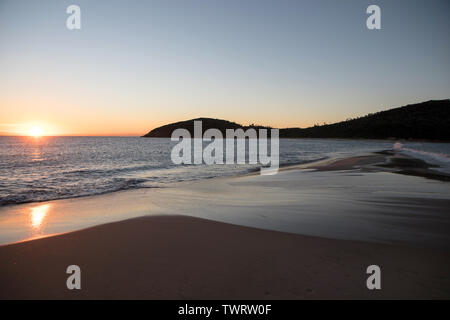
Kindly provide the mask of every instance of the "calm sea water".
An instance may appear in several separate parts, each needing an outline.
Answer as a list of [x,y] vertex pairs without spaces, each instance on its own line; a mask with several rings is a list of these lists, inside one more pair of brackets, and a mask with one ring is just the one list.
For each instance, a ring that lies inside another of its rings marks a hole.
[[[85,196],[136,188],[164,187],[176,182],[242,174],[259,169],[257,165],[174,165],[170,159],[171,147],[176,144],[168,139],[150,139],[135,137],[43,137],[38,139],[26,137],[0,137],[0,206],[10,204],[40,201]],[[348,155],[363,152],[392,149],[392,142],[378,141],[307,139],[282,139],[280,143],[280,165],[286,165],[307,162],[340,155]],[[404,145],[405,152],[432,162],[442,164],[444,170],[450,159],[450,144],[436,143],[408,143]]]

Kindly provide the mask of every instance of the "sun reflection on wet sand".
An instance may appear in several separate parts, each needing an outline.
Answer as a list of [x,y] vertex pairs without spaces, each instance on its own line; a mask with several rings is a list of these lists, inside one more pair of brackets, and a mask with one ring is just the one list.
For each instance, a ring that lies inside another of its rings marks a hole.
[[45,205],[41,205],[34,207],[33,206],[30,210],[30,215],[31,225],[34,230],[39,230],[41,227],[44,221],[45,217],[46,217],[51,206],[50,204],[43,204]]

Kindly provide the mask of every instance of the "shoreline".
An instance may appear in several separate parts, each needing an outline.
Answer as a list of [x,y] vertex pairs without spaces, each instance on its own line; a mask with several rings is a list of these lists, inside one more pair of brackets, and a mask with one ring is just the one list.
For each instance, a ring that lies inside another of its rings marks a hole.
[[[364,152],[357,154],[347,154],[343,156],[328,157],[305,161],[297,163],[290,163],[280,164],[278,171],[297,169],[314,169],[320,171],[363,169],[377,170],[420,177],[442,181],[450,181],[450,173],[436,170],[432,170],[432,168],[438,168],[440,165],[435,165],[424,160],[410,155],[403,154],[391,149],[378,151]],[[133,188],[108,191],[86,195],[77,195],[59,198],[21,202],[12,202],[0,205],[0,209],[12,206],[39,203],[43,203],[64,200],[86,198],[100,196],[113,193],[130,191],[144,189],[153,189],[177,187],[177,186],[205,180],[205,179],[199,179],[174,182],[170,185],[164,186],[142,186]],[[261,168],[253,168],[245,173],[240,173],[233,175],[227,175],[211,177],[206,179],[229,179],[236,178],[244,176],[259,175]],[[364,157],[369,161],[353,161]],[[322,138],[298,138],[301,139],[324,139]],[[343,138],[338,140],[356,140]],[[376,139],[365,139],[368,140],[379,141]],[[160,140],[166,138],[156,138]],[[339,166],[334,165],[339,164]]]
[[[446,246],[450,247],[450,237],[442,229],[435,238],[424,239],[420,234],[423,224],[427,225],[428,233],[434,233],[437,227],[435,221],[446,228],[449,223],[444,214],[450,204],[450,186],[440,179],[422,179],[433,177],[429,172],[429,165],[424,161],[390,151],[362,154],[349,157],[333,158],[280,168],[279,173],[273,176],[262,176],[254,172],[245,175],[179,182],[168,188],[148,188],[125,190],[99,195],[6,206],[0,209],[0,245],[75,231],[102,224],[145,216],[180,214],[251,227],[323,237],[386,243],[404,242],[415,234],[418,239],[417,244],[432,245],[445,242],[445,238],[449,238]],[[421,170],[420,174],[399,174],[402,169],[387,165],[394,159],[401,159],[402,166],[410,161]],[[434,219],[420,218],[415,226],[405,227],[407,212],[413,222],[424,211],[432,210]],[[404,229],[405,236],[383,227],[384,224],[392,224]],[[327,221],[337,230],[329,230],[324,226]],[[292,220],[293,225],[283,221],[281,217]],[[217,197],[216,202],[209,199],[210,195]],[[306,221],[312,228],[303,227]],[[353,188],[353,192],[347,192],[346,188]],[[341,216],[341,221],[336,219],[336,214]],[[360,212],[368,212],[365,218]],[[387,190],[382,184],[388,184]],[[372,211],[378,215],[372,217]],[[401,217],[405,222],[397,221]],[[279,217],[273,215],[278,212]]]
[[[1,209],[0,282],[0,299],[450,299],[450,219],[447,214],[450,203],[450,185],[446,182],[415,176],[394,173],[398,168],[379,167],[399,154],[370,154],[345,157],[281,168],[277,175],[263,176],[256,174],[183,182],[172,188],[128,190],[101,195],[11,206]],[[69,291],[65,286],[67,265],[79,265],[82,271],[82,291]],[[373,291],[366,288],[366,268],[374,263],[382,269],[382,290]]]

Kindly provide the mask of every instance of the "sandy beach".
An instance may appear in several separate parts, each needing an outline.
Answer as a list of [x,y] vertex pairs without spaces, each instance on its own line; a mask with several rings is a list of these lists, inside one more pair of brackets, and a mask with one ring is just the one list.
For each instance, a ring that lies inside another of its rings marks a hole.
[[[146,306],[145,314],[188,319],[213,318],[299,318],[306,314],[299,300],[450,299],[450,90],[449,59],[450,1],[210,1],[0,1],[0,300],[146,299]],[[287,309],[279,300],[294,300]],[[314,304],[313,315],[322,311]]]
[[[100,299],[327,299],[450,299],[449,206],[449,185],[441,180],[394,173],[402,168],[387,166],[396,155],[372,154],[345,159],[337,159],[283,169],[275,176],[252,175],[230,178],[218,178],[182,184],[173,188],[137,190],[92,197],[6,207],[1,210],[3,219],[0,223],[4,242],[18,242],[0,246],[0,299],[28,298],[33,299]],[[66,288],[66,267],[73,264],[80,265],[82,272],[82,289],[71,291]],[[374,291],[366,288],[366,268],[373,264],[380,265],[382,272],[382,289]]]
[[[449,252],[349,241],[331,240],[243,227],[194,218],[174,216],[139,218],[100,226],[64,235],[2,247],[0,253],[1,298],[116,299],[311,299],[318,298],[343,299],[450,298],[450,281],[448,272],[450,265]],[[366,278],[365,267],[376,263],[382,267],[382,291],[370,291],[365,287]],[[65,286],[66,277],[65,268],[72,264],[78,264],[82,271],[82,290],[68,291]]]

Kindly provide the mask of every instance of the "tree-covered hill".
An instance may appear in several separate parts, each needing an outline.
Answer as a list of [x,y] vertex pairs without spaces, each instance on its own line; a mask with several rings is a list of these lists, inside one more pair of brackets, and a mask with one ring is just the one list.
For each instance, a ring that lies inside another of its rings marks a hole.
[[[444,100],[435,100],[414,104],[379,112],[361,117],[332,124],[319,125],[307,128],[288,128],[280,129],[280,138],[325,138],[374,139],[386,139],[390,138],[401,139],[416,139],[431,140],[450,141],[450,99]],[[153,129],[143,137],[171,137],[172,132],[178,128],[183,128],[188,130],[193,137],[194,127],[194,121],[201,120],[202,124],[203,132],[211,128],[219,129],[225,137],[225,129],[231,129],[242,128],[245,130],[249,128],[269,128],[261,126],[243,126],[234,122],[224,120],[208,118],[198,118],[166,125]]]

